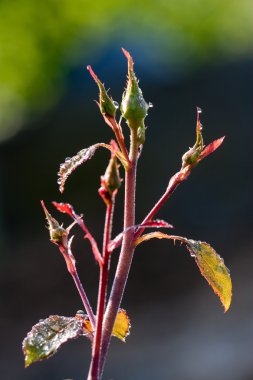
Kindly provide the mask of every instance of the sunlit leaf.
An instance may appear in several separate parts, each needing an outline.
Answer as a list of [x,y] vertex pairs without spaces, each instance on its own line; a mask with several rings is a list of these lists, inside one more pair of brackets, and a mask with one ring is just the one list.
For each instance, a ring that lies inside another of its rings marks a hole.
[[64,163],[60,164],[60,169],[58,173],[59,179],[58,177],[58,181],[60,192],[63,192],[65,183],[70,174],[79,166],[84,163],[88,160],[91,159],[95,152],[99,146],[99,144],[95,144],[85,149],[83,149],[74,156],[70,158],[66,158]]
[[113,329],[112,334],[114,336],[125,342],[126,337],[130,334],[130,330],[131,326],[130,320],[125,310],[124,309],[120,309],[117,315]]
[[63,213],[66,213],[74,219],[75,217],[75,213],[73,209],[73,206],[67,203],[63,203],[53,202],[52,203],[56,208],[59,211]]
[[[59,189],[62,194],[63,192],[66,181],[71,173],[79,166],[87,161],[92,158],[96,151],[99,147],[103,147],[109,150],[114,152],[115,151],[115,147],[104,143],[97,143],[87,148],[83,149],[80,151],[75,155],[73,157],[69,157],[65,159],[65,162],[60,165],[60,170],[59,168],[58,177],[59,177],[57,182],[59,185]],[[119,150],[115,152],[115,153],[117,157],[125,167],[126,162],[124,158],[124,157]]]
[[24,340],[22,345],[25,358],[25,367],[27,367],[33,363],[39,361],[46,359],[55,354],[58,350],[61,345],[70,339],[75,339],[84,334],[83,325],[82,321],[74,317],[66,317],[54,315],[40,321],[38,324],[34,325],[32,329]]
[[232,293],[232,284],[230,276],[229,271],[226,267],[223,260],[210,245],[204,242],[191,240],[187,240],[186,244],[192,256],[194,256],[197,264],[202,274],[211,286],[216,294],[218,295],[223,305],[226,312],[229,308],[231,303]]
[[197,161],[199,162],[200,161],[204,158],[212,153],[222,144],[224,139],[225,139],[225,135],[224,137],[218,139],[214,141],[205,147],[205,148],[200,154],[198,157]]
[[[126,337],[130,334],[130,330],[131,326],[130,320],[125,310],[123,309],[119,309],[116,318],[112,333],[112,336],[116,337],[121,340],[125,342]],[[84,335],[88,337],[92,340],[94,333],[94,331],[90,322],[87,316],[82,311],[82,314],[77,314],[81,312],[77,312],[76,318],[80,319],[83,323],[83,329]]]
[[181,242],[185,244],[193,257],[194,257],[197,264],[202,274],[219,297],[223,305],[226,312],[229,308],[231,303],[232,293],[232,284],[230,276],[229,271],[225,265],[223,260],[209,244],[204,242],[191,240],[184,237],[174,235],[170,235],[157,231],[143,235],[136,239],[135,246],[139,245],[143,242],[154,238],[163,239],[168,239]]

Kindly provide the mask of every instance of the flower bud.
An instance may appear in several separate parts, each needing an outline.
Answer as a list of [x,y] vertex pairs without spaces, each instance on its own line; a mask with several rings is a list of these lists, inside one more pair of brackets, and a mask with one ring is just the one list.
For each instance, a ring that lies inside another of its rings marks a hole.
[[112,197],[118,190],[121,185],[121,178],[120,178],[118,166],[116,157],[113,155],[110,160],[104,176],[101,177],[101,186],[99,190],[99,194],[103,199],[106,204],[110,204]]
[[202,126],[200,122],[199,114],[202,112],[200,108],[197,107],[197,116],[196,135],[196,141],[195,145],[186,152],[182,157],[182,168],[184,168],[189,165],[196,165],[198,160],[199,155],[200,155],[204,148],[203,139],[201,131],[202,130]]
[[92,69],[91,66],[87,66],[87,68],[93,78],[97,84],[99,88],[99,105],[102,115],[109,117],[115,117],[118,106],[116,102],[115,103],[111,97],[110,98],[104,86]]
[[54,243],[58,245],[63,245],[61,244],[65,243],[65,240],[68,234],[66,230],[61,226],[60,225],[57,220],[53,218],[46,208],[44,203],[45,202],[41,201],[41,204],[45,213],[48,224],[48,227],[50,235],[50,240]]
[[[130,54],[126,50],[122,48],[122,50],[126,57],[128,61],[128,77],[127,86],[123,95],[121,106],[121,110],[123,117],[127,120],[128,126],[132,129],[137,129],[139,127],[144,125],[144,120],[146,117],[149,106],[144,99],[142,92],[138,85],[138,81],[133,70],[133,60]],[[142,130],[142,136],[144,131]]]

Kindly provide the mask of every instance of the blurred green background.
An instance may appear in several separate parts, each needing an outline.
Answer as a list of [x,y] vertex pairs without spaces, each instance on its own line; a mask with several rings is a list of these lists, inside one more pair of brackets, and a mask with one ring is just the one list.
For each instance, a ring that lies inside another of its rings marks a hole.
[[9,137],[22,127],[31,115],[35,115],[56,103],[66,87],[65,77],[70,70],[94,56],[99,56],[108,45],[132,43],[141,49],[147,60],[159,65],[178,67],[176,71],[196,69],[204,64],[215,64],[237,58],[248,53],[252,47],[252,2],[248,0],[239,1],[231,0],[208,0],[204,2],[197,0],[167,1],[99,1],[92,2],[80,0],[66,1],[51,1],[35,2],[31,0],[18,1],[1,1],[0,6],[1,21],[0,32],[1,49],[0,54],[0,105],[1,109],[0,130],[1,139]]
[[[253,11],[252,1],[217,0],[97,1],[93,2],[77,0],[65,1],[0,0],[0,165],[1,331],[4,350],[0,358],[5,380],[83,379],[88,371],[89,343],[81,340],[68,344],[53,358],[24,370],[20,342],[34,323],[50,314],[73,315],[81,306],[76,292],[57,250],[49,243],[39,199],[44,199],[49,207],[51,200],[66,201],[75,205],[76,211],[84,214],[87,223],[101,244],[103,228],[104,207],[98,196],[99,177],[104,171],[108,154],[102,151],[70,177],[64,195],[59,194],[56,183],[59,164],[82,148],[99,141],[109,142],[112,137],[111,130],[104,123],[93,100],[97,98],[97,89],[85,68],[90,63],[116,101],[120,101],[126,78],[126,61],[120,50],[121,45],[133,54],[137,74],[146,100],[155,104],[147,120],[147,139],[140,162],[137,192],[137,221],[141,220],[162,193],[170,177],[179,167],[182,154],[193,144],[197,105],[203,109],[202,120],[206,143],[226,134],[224,146],[200,165],[185,184],[181,186],[159,216],[174,225],[177,234],[210,242],[224,258],[231,271],[234,282],[234,295],[231,311],[224,315],[218,301],[199,274],[194,262],[184,250],[161,241],[144,244],[136,254],[123,304],[132,319],[132,333],[125,345],[113,341],[104,379],[128,379],[235,380],[252,380],[252,249],[252,108],[253,92],[252,53]],[[80,273],[94,306],[97,288],[98,270],[89,251],[89,247],[80,234],[76,239],[75,248]],[[119,204],[124,197],[121,191],[115,217],[114,234],[120,232],[122,213]],[[117,258],[117,252],[111,264],[114,270]]]

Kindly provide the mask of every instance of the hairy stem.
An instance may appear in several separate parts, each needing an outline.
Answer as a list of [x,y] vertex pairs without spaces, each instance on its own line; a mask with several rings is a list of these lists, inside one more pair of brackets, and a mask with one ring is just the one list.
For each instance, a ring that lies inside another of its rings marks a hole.
[[77,271],[73,271],[75,272],[71,273],[72,277],[74,281],[78,291],[81,298],[86,311],[90,321],[93,328],[94,330],[95,326],[95,318],[90,304],[79,277]]
[[[123,237],[122,247],[116,272],[110,296],[104,318],[102,342],[101,348],[100,369],[100,378],[102,375],[103,369],[110,342],[111,336],[117,313],[121,303],[130,268],[134,251],[133,240],[134,235],[133,230],[130,229]],[[134,225],[135,223],[135,201],[136,179],[137,160],[138,152],[137,135],[136,131],[131,130],[131,139],[130,154],[129,156],[131,164],[129,168],[126,172],[125,181],[125,193],[124,216],[124,230]]]
[[[182,169],[173,176],[170,180],[167,188],[165,192],[162,196],[147,215],[142,222],[142,224],[144,224],[152,220],[157,213],[163,206],[167,201],[173,193],[179,184],[187,178],[191,172],[191,167],[189,166],[184,169]],[[135,234],[135,239],[136,239],[141,236],[141,235],[145,229],[145,227],[139,227],[136,233]]]
[[110,254],[108,250],[108,245],[110,241],[114,204],[114,196],[112,196],[112,202],[107,206],[106,215],[104,234],[103,251],[103,263],[100,268],[100,274],[99,289],[97,309],[97,315],[95,333],[92,350],[92,357],[88,379],[91,380],[95,380],[99,379],[101,346],[103,320],[106,301],[106,296],[108,279],[110,260]]

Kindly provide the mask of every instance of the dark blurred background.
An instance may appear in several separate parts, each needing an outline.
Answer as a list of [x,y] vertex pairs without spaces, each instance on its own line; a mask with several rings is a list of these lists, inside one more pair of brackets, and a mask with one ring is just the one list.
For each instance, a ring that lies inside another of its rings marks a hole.
[[[44,216],[38,200],[44,199],[50,210],[67,225],[68,221],[50,207],[50,200],[71,202],[78,213],[83,213],[88,226],[101,244],[104,218],[104,206],[96,193],[108,159],[108,152],[98,151],[93,159],[76,171],[69,180],[64,194],[60,195],[56,184],[59,165],[65,158],[96,142],[108,142],[113,137],[110,128],[105,125],[93,100],[97,98],[97,88],[85,67],[90,63],[104,82],[115,100],[120,101],[126,78],[126,60],[119,47],[124,46],[134,56],[136,72],[146,100],[154,104],[147,119],[147,138],[139,165],[137,193],[137,223],[141,220],[164,190],[170,177],[180,166],[182,154],[195,142],[196,105],[203,109],[202,120],[206,144],[226,134],[223,147],[203,162],[177,191],[158,216],[175,225],[175,234],[209,242],[224,258],[231,271],[233,282],[233,299],[231,310],[224,315],[220,302],[199,272],[194,261],[183,247],[164,241],[153,241],[143,244],[136,252],[122,306],[127,309],[132,321],[132,330],[126,344],[113,340],[105,372],[104,379],[250,380],[253,376],[252,275],[252,102],[253,98],[252,51],[252,0],[237,0],[125,1],[45,0],[41,3],[30,0],[0,0],[0,153],[1,157],[0,174],[1,345],[0,366],[4,380],[43,380],[84,379],[89,367],[90,345],[85,339],[71,342],[62,348],[57,355],[42,363],[35,364],[24,371],[21,343],[25,335],[38,320],[52,314],[71,316],[82,307],[75,288],[56,247],[49,242]],[[98,271],[87,242],[83,242],[82,235],[75,230],[77,236],[73,246],[82,280],[94,307],[97,293]],[[114,234],[120,233],[122,226],[122,188],[116,206]],[[115,251],[112,264],[113,272],[118,256]]]

